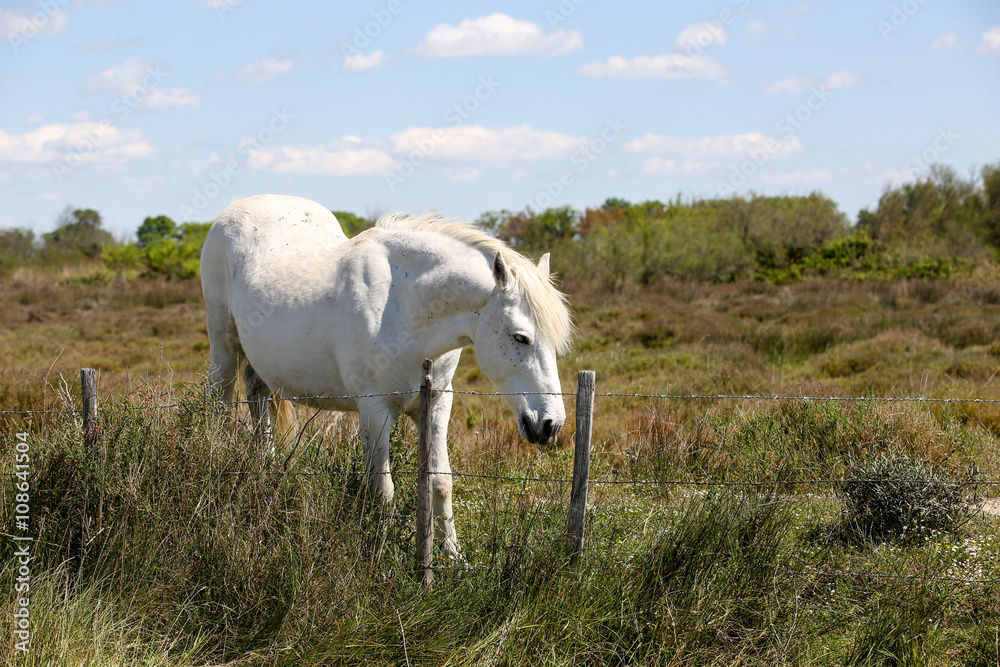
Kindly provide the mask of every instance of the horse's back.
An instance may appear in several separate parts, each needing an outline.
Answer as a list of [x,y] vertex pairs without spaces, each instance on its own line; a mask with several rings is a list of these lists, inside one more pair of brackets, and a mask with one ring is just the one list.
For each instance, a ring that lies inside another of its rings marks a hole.
[[262,246],[276,248],[294,244],[338,244],[348,239],[335,216],[327,209],[318,203],[305,198],[285,195],[259,195],[235,202],[224,210],[215,220],[206,243],[215,245],[227,240],[231,253],[251,252]]
[[[237,340],[233,299],[253,289],[254,282],[262,285],[308,283],[310,276],[306,266],[323,261],[321,257],[337,253],[336,249],[346,242],[347,238],[335,216],[322,205],[305,198],[285,195],[259,195],[235,202],[218,215],[208,232],[201,255],[201,274],[203,291],[208,311],[210,340],[218,334]],[[334,252],[322,253],[323,248]]]
[[259,195],[235,202],[224,210],[212,224],[202,250],[201,263],[203,290],[208,301],[214,296],[228,300],[235,280],[247,280],[249,274],[265,275],[270,271],[286,274],[313,262],[320,262],[348,240],[335,216],[320,204],[305,198],[285,195]]

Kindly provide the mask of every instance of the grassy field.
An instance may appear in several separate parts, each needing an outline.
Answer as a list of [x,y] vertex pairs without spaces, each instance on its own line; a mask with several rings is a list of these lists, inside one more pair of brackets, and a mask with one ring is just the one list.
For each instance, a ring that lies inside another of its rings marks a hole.
[[[0,541],[0,663],[25,665],[632,664],[820,665],[995,664],[1000,660],[1000,533],[996,520],[952,507],[958,520],[946,526],[922,520],[897,533],[867,534],[844,506],[840,480],[879,456],[927,464],[945,480],[1000,480],[1000,407],[987,403],[826,402],[598,397],[586,554],[574,569],[564,559],[567,478],[572,467],[572,420],[553,447],[537,448],[521,442],[507,411],[496,398],[457,394],[451,431],[458,529],[468,566],[440,562],[434,589],[421,589],[412,574],[414,432],[407,424],[394,433],[398,502],[387,510],[366,499],[350,420],[321,415],[271,461],[253,444],[245,423],[229,421],[203,397],[207,342],[198,282],[117,280],[83,264],[58,272],[21,272],[6,280],[0,302],[6,314],[0,335],[0,410],[70,408],[81,365],[100,368],[102,460],[89,463],[72,416],[4,417],[3,472],[13,471],[14,431],[30,431],[32,480],[31,517],[37,541],[31,568],[31,652],[14,650],[17,562],[13,541]],[[595,369],[600,393],[1000,398],[1000,275],[981,269],[951,281],[858,282],[815,279],[778,286],[749,281],[723,285],[672,281],[614,291],[584,284],[566,284],[579,324],[579,338],[561,365],[565,391],[573,391],[577,370]],[[456,376],[456,390],[491,391],[468,352]],[[0,522],[14,535],[15,488],[5,482]],[[994,488],[965,486],[964,504]]]

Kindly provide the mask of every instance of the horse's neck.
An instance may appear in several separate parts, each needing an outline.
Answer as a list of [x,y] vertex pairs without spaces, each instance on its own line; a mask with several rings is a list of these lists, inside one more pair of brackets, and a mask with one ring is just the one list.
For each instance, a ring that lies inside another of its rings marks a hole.
[[457,240],[445,237],[433,246],[421,243],[411,245],[399,244],[390,248],[390,261],[404,321],[416,337],[424,333],[430,354],[438,354],[461,347],[473,340],[480,310],[492,295],[494,283],[488,264],[481,251]]

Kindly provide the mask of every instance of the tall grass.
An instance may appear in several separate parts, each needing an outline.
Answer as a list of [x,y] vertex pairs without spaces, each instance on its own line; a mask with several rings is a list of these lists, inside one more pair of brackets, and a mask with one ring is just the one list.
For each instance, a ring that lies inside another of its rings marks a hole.
[[[36,540],[32,568],[30,654],[15,654],[12,641],[0,643],[0,663],[25,665],[542,664],[940,664],[990,655],[989,636],[978,629],[1000,619],[1000,594],[995,584],[949,582],[941,578],[976,569],[975,581],[1000,577],[1000,536],[994,523],[978,519],[958,533],[928,533],[921,541],[862,543],[837,538],[840,507],[827,486],[788,483],[841,474],[863,453],[910,447],[910,453],[952,472],[996,449],[996,439],[987,429],[908,406],[816,404],[742,405],[695,420],[658,413],[616,439],[596,443],[586,551],[578,567],[569,568],[564,551],[570,451],[517,449],[514,428],[474,431],[456,444],[455,470],[480,476],[456,477],[456,519],[467,565],[437,559],[434,588],[422,589],[413,573],[413,428],[397,428],[393,435],[397,502],[387,508],[367,497],[358,444],[340,421],[316,419],[302,435],[293,431],[273,458],[254,442],[249,426],[207,402],[200,385],[173,396],[168,386],[153,383],[101,405],[101,457],[89,459],[71,414],[32,430],[32,530]],[[16,561],[11,540],[0,541],[0,634],[11,638]],[[4,482],[0,523],[13,534],[12,486]]]

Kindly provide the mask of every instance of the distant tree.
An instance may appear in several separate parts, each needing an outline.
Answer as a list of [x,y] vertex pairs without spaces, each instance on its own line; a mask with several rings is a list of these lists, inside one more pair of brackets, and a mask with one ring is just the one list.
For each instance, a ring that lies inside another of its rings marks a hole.
[[536,216],[536,222],[532,231],[532,244],[543,244],[551,240],[572,240],[578,231],[580,213],[568,205],[562,207],[546,209]]
[[6,274],[31,257],[36,253],[35,236],[34,231],[18,228],[0,230],[0,275]]
[[557,208],[550,208],[538,213],[528,209],[515,213],[505,210],[485,212],[477,220],[477,224],[506,242],[530,254],[537,251],[550,252],[553,244],[573,240],[578,233],[580,220],[580,213],[568,205]]
[[579,234],[583,239],[587,239],[597,230],[604,228],[615,227],[623,223],[625,219],[623,208],[616,206],[609,206],[608,203],[612,199],[608,199],[601,207],[585,209],[580,218],[579,225]]
[[989,234],[989,243],[1000,248],[1000,161],[996,165],[985,165],[981,171],[982,188],[983,194],[984,224]]
[[175,222],[167,216],[162,215],[154,217],[147,217],[139,227],[136,234],[138,240],[136,245],[141,248],[145,247],[156,241],[165,238],[179,238],[179,231]]
[[345,233],[348,237],[352,237],[373,226],[373,222],[367,219],[350,212],[344,211],[331,211],[337,219]]
[[974,177],[963,179],[949,166],[933,165],[928,174],[912,182],[886,187],[874,211],[864,210],[858,216],[858,227],[872,238],[909,253],[972,257],[982,254],[987,244],[1000,248],[1000,176],[996,172],[1000,165],[984,167],[980,182]]
[[68,206],[60,215],[57,221],[57,229],[43,235],[46,249],[74,252],[78,252],[88,257],[95,258],[100,256],[103,245],[113,243],[112,235],[101,227],[102,223],[100,214],[92,209],[74,209]]
[[35,252],[35,244],[36,238],[34,232],[30,230],[18,228],[0,230],[0,253],[13,258],[22,259],[26,259]]
[[196,277],[200,274],[200,254],[211,223],[184,223],[170,236],[162,236],[150,243],[144,250],[149,275],[161,275],[169,278],[186,279]]
[[601,206],[602,209],[626,209],[631,206],[629,202],[623,198],[613,197],[608,197]]
[[488,211],[483,213],[477,218],[476,223],[482,229],[495,236],[499,235],[501,230],[505,227],[513,214],[507,209]]

